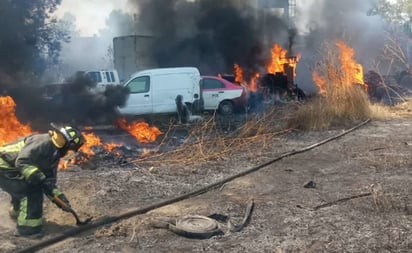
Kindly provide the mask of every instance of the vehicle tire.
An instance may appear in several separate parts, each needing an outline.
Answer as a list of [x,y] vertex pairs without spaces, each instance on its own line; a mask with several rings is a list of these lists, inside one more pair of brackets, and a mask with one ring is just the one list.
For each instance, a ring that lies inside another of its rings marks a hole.
[[218,112],[223,115],[232,115],[234,111],[234,106],[232,102],[233,101],[226,100],[224,101],[222,101],[219,105]]

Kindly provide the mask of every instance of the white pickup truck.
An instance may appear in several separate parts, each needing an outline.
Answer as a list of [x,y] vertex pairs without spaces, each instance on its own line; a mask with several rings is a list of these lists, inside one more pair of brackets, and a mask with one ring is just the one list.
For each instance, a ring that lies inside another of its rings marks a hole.
[[89,77],[90,79],[96,83],[96,87],[97,91],[102,92],[106,89],[106,86],[115,85],[119,85],[121,84],[117,70],[89,70],[85,72],[85,75]]

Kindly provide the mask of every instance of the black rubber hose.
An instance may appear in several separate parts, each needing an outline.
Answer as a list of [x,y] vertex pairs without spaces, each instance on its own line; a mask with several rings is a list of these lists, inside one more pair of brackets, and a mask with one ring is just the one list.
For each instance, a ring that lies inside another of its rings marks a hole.
[[102,217],[91,223],[64,231],[63,233],[52,238],[46,239],[26,248],[16,251],[16,253],[31,253],[63,240],[69,237],[77,235],[85,231],[119,221],[119,220],[129,218],[133,216],[146,213],[152,210],[196,196],[211,190],[237,178],[241,177],[256,171],[284,158],[297,154],[305,152],[339,138],[353,131],[370,122],[370,119],[369,119],[337,135],[328,138],[303,148],[285,153],[267,162],[251,168],[232,176],[226,178],[189,193],[181,195],[177,197],[148,206],[143,208],[132,210],[116,216],[112,216]]

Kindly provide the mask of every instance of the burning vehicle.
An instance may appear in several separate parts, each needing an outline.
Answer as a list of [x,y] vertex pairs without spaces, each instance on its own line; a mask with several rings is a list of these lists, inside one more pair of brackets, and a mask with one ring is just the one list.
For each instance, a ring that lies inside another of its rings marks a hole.
[[[295,83],[296,71],[296,66],[298,63],[300,56],[289,56],[288,51],[282,48],[279,44],[275,43],[271,49],[271,56],[266,66],[264,67],[265,71],[260,72],[252,71],[253,72],[247,71],[237,64],[234,64],[234,77],[227,75],[220,75],[227,80],[232,80],[240,86],[247,86],[248,91],[248,109],[252,111],[260,111],[262,108],[262,104],[267,104],[270,106],[277,103],[284,103],[290,101],[301,101],[306,99],[306,93]],[[249,78],[249,82],[245,80]],[[247,78],[244,76],[250,76]]]

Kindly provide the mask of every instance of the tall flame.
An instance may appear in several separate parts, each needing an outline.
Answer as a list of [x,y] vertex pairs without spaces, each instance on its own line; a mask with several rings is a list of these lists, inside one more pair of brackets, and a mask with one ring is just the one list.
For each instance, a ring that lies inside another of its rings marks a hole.
[[244,83],[243,70],[238,64],[234,64],[235,80],[235,82],[240,83]]
[[121,118],[115,123],[121,128],[129,133],[136,138],[139,142],[143,143],[147,143],[156,141],[157,137],[162,133],[157,127],[153,126],[149,126],[149,124],[145,122],[132,122],[128,124],[125,118]]
[[0,126],[0,145],[3,145],[11,141],[17,140],[18,138],[32,133],[30,125],[24,125],[16,118],[15,113],[15,107],[16,105],[13,99],[9,95],[4,97],[0,97],[0,119],[1,117]]
[[341,68],[343,73],[345,73],[348,79],[349,79],[347,83],[356,84],[364,84],[363,70],[363,66],[354,60],[355,52],[353,48],[351,48],[341,41],[337,41],[336,44],[340,51],[340,56],[339,54],[340,61],[342,65]]
[[252,91],[257,91],[258,87],[257,81],[260,77],[260,74],[259,73],[255,73],[252,77],[249,85],[249,90]]
[[261,76],[259,75],[261,74],[257,73],[252,74],[248,85],[244,78],[244,70],[238,64],[234,64],[235,82],[247,85],[250,91],[256,91],[257,89],[257,79]]
[[274,44],[271,50],[271,61],[266,67],[267,72],[270,73],[284,72],[284,68],[283,64],[285,63],[284,60],[285,58],[286,60],[287,50],[284,50],[280,45],[276,44]]
[[315,83],[319,89],[319,93],[321,94],[325,94],[326,92],[326,86],[327,82],[325,78],[320,75],[317,71],[313,71],[312,74],[312,78]]
[[[294,71],[297,63],[298,63],[299,57],[287,57],[288,51],[284,49],[279,45],[275,43],[272,48],[271,51],[271,60],[269,64],[266,67],[267,72],[270,73],[274,74],[278,72],[283,73],[287,73],[286,68],[287,66],[292,67]],[[297,73],[293,72],[293,76],[297,75],[295,74]]]
[[331,65],[326,66],[326,70],[323,76],[318,72],[316,70],[312,73],[312,77],[315,83],[318,87],[321,94],[327,93],[327,86],[329,81],[332,84],[339,84],[347,86],[356,84],[361,86],[367,91],[367,86],[364,82],[363,70],[363,66],[355,61],[355,53],[354,49],[350,47],[340,40],[335,43],[339,50],[339,64],[338,69]]

